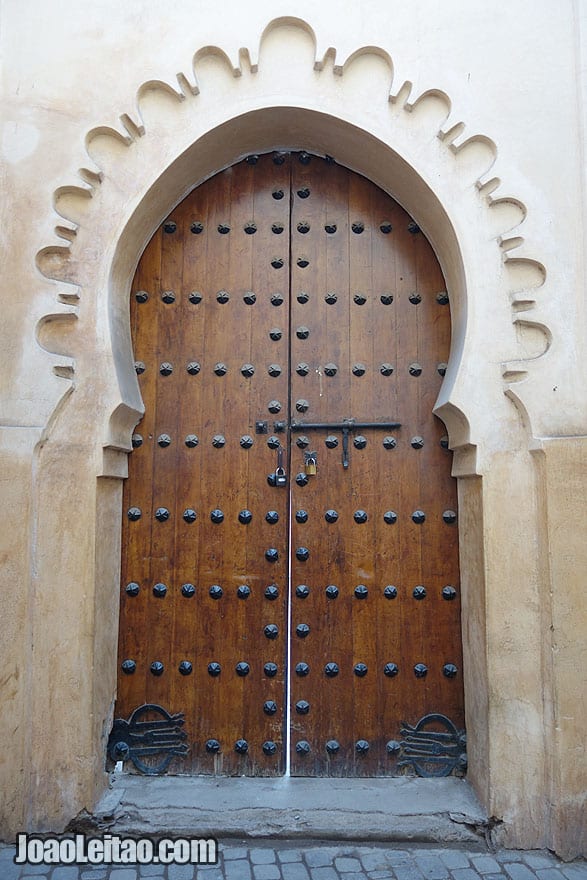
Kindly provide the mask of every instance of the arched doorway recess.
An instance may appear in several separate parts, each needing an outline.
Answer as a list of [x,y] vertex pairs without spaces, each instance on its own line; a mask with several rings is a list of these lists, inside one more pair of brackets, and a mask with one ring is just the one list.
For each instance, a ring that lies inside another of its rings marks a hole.
[[[136,370],[146,411],[135,432],[123,504],[121,612],[117,716],[131,717],[132,736],[123,737],[123,721],[116,721],[109,748],[111,758],[130,757],[138,770],[225,774],[323,776],[442,775],[465,771],[464,723],[456,482],[445,427],[432,411],[447,367],[450,345],[450,301],[435,254],[416,223],[394,200],[364,178],[324,158],[300,151],[250,156],[200,185],[171,212],[142,254],[131,290],[131,326]],[[182,741],[137,744],[136,732],[160,731],[166,712],[183,714]]]

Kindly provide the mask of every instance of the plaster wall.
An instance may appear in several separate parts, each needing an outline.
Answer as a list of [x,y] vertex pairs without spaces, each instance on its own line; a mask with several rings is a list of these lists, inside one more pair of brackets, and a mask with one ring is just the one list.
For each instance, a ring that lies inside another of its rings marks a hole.
[[104,785],[103,760],[115,689],[121,484],[132,427],[142,412],[128,334],[128,287],[142,248],[162,218],[195,184],[249,152],[290,146],[326,153],[377,182],[415,216],[437,251],[451,296],[453,348],[437,411],[447,424],[459,479],[463,583],[463,627],[471,780],[507,845],[550,846],[569,858],[585,850],[586,609],[580,572],[585,569],[587,395],[585,385],[585,88],[587,15],[581,3],[521,0],[489,6],[484,0],[409,3],[260,0],[255,4],[175,1],[171,10],[148,0],[133,3],[3,0],[2,244],[5,251],[2,335],[4,358],[0,442],[3,503],[10,523],[0,536],[6,611],[0,620],[1,684],[0,826],[5,837],[23,829],[59,829],[83,807],[91,809]]

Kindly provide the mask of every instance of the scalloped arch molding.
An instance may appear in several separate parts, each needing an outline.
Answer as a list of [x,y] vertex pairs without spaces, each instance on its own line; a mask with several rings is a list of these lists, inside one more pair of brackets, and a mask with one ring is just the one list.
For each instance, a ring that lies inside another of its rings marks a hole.
[[[454,338],[449,367],[436,408],[450,431],[458,474],[483,470],[485,454],[475,462],[475,446],[486,452],[519,444],[520,424],[535,437],[569,433],[569,415],[564,408],[558,425],[543,393],[558,339],[551,312],[543,307],[548,275],[542,262],[526,252],[522,229],[528,211],[520,199],[504,194],[498,166],[504,164],[492,139],[468,132],[454,116],[449,96],[433,89],[414,96],[412,83],[393,84],[393,61],[385,51],[374,46],[362,47],[342,61],[331,47],[320,57],[312,27],[298,19],[276,19],[265,28],[256,55],[245,48],[232,60],[218,47],[208,46],[196,51],[190,74],[178,73],[177,82],[147,81],[138,89],[135,110],[120,116],[120,124],[95,126],[84,138],[87,157],[76,182],[56,189],[53,205],[60,218],[55,230],[59,240],[37,253],[37,266],[46,277],[59,283],[56,309],[39,322],[36,338],[52,356],[56,398],[65,399],[63,378],[82,386],[85,376],[100,370],[105,377],[103,439],[107,449],[129,450],[129,435],[143,408],[134,371],[128,323],[128,291],[137,260],[158,223],[196,184],[247,154],[280,147],[298,147],[329,154],[383,187],[416,218],[438,254],[451,295]],[[55,425],[64,407],[58,405],[50,424]]]

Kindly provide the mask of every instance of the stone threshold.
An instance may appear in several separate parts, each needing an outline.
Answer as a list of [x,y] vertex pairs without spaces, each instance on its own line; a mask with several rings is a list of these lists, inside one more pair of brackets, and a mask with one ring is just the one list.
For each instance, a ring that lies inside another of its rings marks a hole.
[[410,777],[361,779],[182,777],[148,777],[115,773],[110,790],[102,797],[92,817],[81,816],[69,825],[69,830],[83,830],[88,824],[122,834],[176,835],[251,838],[272,838],[466,844],[486,848],[493,823],[487,817],[466,780],[454,778],[424,779]]

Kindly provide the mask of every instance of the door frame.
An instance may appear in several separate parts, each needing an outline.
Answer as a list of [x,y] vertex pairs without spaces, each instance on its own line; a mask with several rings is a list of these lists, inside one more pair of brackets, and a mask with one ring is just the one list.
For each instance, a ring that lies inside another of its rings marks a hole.
[[[389,102],[389,66],[380,50],[364,50],[333,71],[332,86],[321,79],[325,62],[317,63],[310,28],[288,20],[266,30],[266,67],[250,66],[250,76],[231,81],[231,98],[225,99],[226,78],[235,72],[220,49],[207,53],[208,94],[183,79],[179,93],[164,83],[148,83],[139,91],[144,126],[127,118],[128,137],[102,126],[89,133],[86,143],[101,172],[84,171],[85,187],[59,190],[81,218],[71,248],[51,245],[37,254],[37,264],[46,277],[81,286],[84,306],[74,331],[67,313],[46,315],[39,325],[39,339],[49,351],[75,352],[75,383],[61,397],[35,454],[35,582],[43,585],[43,598],[34,627],[54,634],[61,697],[78,706],[78,724],[72,727],[67,713],[52,733],[60,751],[53,762],[44,751],[31,758],[27,828],[56,826],[98,798],[108,782],[103,766],[104,746],[112,721],[118,628],[121,492],[132,430],[142,413],[131,349],[128,310],[130,283],[141,252],[158,224],[195,185],[249,153],[287,147],[335,156],[338,162],[366,176],[397,200],[419,223],[438,256],[451,298],[452,352],[435,411],[448,428],[459,492],[464,683],[468,733],[469,779],[489,814],[507,820],[506,841],[539,847],[549,838],[546,830],[549,710],[543,691],[548,645],[541,635],[545,562],[534,550],[545,526],[536,499],[542,465],[528,447],[534,379],[512,385],[528,366],[526,358],[508,370],[506,362],[519,352],[512,315],[512,280],[492,206],[490,169],[495,158],[489,139],[473,138],[454,147],[462,128],[445,129],[451,102],[438,91],[411,102],[409,83]],[[55,686],[55,668],[37,663],[31,675],[31,699],[37,718]],[[53,503],[74,472],[79,504],[56,518]],[[74,648],[60,653],[63,614],[80,637]],[[56,367],[55,386],[73,376],[74,364],[61,356]],[[64,580],[87,598],[72,609]],[[525,259],[535,287],[541,270]],[[63,533],[77,552],[63,554]],[[517,590],[511,590],[511,569],[520,576]],[[71,286],[61,302],[71,307]]]

